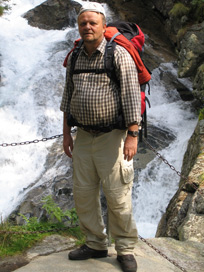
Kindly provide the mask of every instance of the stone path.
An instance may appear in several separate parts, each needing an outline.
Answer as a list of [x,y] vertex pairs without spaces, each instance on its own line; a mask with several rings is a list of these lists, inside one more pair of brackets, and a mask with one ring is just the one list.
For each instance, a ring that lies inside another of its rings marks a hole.
[[[106,272],[104,271],[111,272],[122,271],[119,264],[116,259],[116,253],[113,247],[109,247],[109,257],[100,259],[91,259],[83,261],[72,261],[68,260],[67,256],[69,251],[64,251],[59,253],[55,253],[48,256],[39,257],[32,261],[27,265],[16,270],[16,272]],[[138,272],[170,272],[174,271],[176,272],[181,270],[175,268],[173,265],[159,256],[148,256],[144,256],[144,252],[136,250],[136,254],[137,254],[136,258],[138,265]]]
[[[119,264],[116,259],[116,253],[114,245],[108,248],[109,255],[107,258],[97,259],[91,259],[83,261],[72,261],[68,260],[67,256],[70,250],[72,250],[75,246],[75,239],[63,237],[59,235],[53,235],[47,237],[40,243],[33,248],[27,251],[25,255],[19,260],[13,258],[1,261],[0,262],[0,272],[9,272],[13,271],[18,272],[100,272],[104,271],[111,272],[122,271]],[[195,242],[182,242],[169,238],[154,238],[147,241],[161,251],[172,260],[173,260],[188,272],[204,272],[204,244]],[[151,248],[140,239],[134,252],[138,266],[137,272],[180,272],[181,270]]]

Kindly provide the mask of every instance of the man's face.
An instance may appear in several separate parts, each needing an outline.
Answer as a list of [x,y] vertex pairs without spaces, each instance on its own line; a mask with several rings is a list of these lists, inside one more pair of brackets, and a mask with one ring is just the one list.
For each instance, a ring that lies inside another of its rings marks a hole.
[[99,13],[87,11],[81,14],[78,19],[78,24],[79,32],[81,37],[84,41],[86,43],[94,43],[98,45],[99,45],[102,40],[103,39],[106,25],[103,22],[103,18],[101,14]]

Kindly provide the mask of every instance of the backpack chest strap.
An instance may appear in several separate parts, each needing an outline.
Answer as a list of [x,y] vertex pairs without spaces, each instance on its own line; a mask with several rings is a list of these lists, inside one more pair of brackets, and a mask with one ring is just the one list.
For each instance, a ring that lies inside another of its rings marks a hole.
[[106,73],[105,69],[75,69],[73,72],[73,74],[89,73],[93,73],[98,74]]

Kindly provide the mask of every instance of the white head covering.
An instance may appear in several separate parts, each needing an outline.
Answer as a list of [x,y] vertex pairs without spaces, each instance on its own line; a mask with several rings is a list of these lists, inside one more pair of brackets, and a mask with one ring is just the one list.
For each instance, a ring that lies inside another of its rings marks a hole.
[[100,13],[104,15],[105,16],[106,16],[105,13],[105,11],[102,5],[96,2],[85,2],[82,6],[79,12],[78,16],[82,13],[86,11],[91,11]]

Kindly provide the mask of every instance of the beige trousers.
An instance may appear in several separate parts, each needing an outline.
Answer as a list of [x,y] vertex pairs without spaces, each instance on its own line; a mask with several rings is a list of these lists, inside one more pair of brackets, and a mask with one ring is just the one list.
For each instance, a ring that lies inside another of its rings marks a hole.
[[132,213],[132,189],[134,174],[133,165],[133,161],[128,162],[124,159],[123,152],[124,140],[127,132],[119,130],[114,130],[108,133],[102,133],[96,136],[79,128],[78,129],[73,151],[73,163],[74,169],[73,176],[74,186],[73,191],[76,210],[79,218],[81,230],[86,234],[86,244],[91,248],[98,250],[102,250],[107,249],[107,236],[105,232],[105,228],[101,213],[100,194],[101,184],[107,201],[109,222],[109,228],[112,236],[115,240],[115,248],[118,255],[131,254],[133,251],[138,238],[137,230]]

